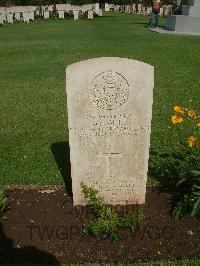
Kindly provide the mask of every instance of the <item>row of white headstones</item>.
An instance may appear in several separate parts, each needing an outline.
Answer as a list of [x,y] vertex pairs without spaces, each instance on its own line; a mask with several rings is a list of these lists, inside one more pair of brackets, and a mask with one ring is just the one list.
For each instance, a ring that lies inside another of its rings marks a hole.
[[[107,12],[111,11],[120,12],[133,13],[141,15],[149,15],[151,12],[151,8],[150,6],[146,7],[144,5],[140,4],[137,5],[137,9],[136,6],[136,4],[128,5],[118,5],[105,3],[105,11]],[[161,17],[165,12],[165,15],[169,15],[170,11],[171,13],[171,7],[173,6],[167,5],[169,6],[164,6],[160,8],[160,13]]]
[[[5,22],[13,24],[14,19],[18,21],[21,21],[21,15],[22,13],[22,18],[24,22],[29,23],[29,21],[33,21],[35,17],[35,15],[34,11],[30,11],[32,12],[17,12],[1,13],[0,16],[0,24],[2,24]],[[79,19],[79,16],[80,10],[72,10],[71,13],[73,13],[74,19],[75,20]],[[58,10],[58,13],[59,19],[64,19],[65,17],[65,11],[63,10]],[[94,17],[94,11],[92,10],[88,10],[87,13],[88,19],[93,19]],[[48,11],[44,11],[43,14],[44,19],[49,19],[50,17],[50,12]],[[99,16],[102,16],[102,10],[100,9],[96,10],[95,9],[95,13]],[[70,11],[69,12],[70,14]]]

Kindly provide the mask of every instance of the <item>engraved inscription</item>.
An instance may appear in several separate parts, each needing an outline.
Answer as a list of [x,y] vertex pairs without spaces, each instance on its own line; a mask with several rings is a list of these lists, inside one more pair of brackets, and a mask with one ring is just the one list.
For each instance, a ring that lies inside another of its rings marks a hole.
[[90,100],[96,104],[99,108],[107,110],[112,110],[117,108],[123,105],[127,100],[128,99],[129,85],[126,79],[120,74],[111,70],[108,70],[110,71],[104,72],[95,77],[90,85],[89,90]]
[[98,158],[105,157],[107,157],[109,160],[109,166],[108,168],[109,172],[109,176],[110,178],[114,177],[112,175],[111,168],[112,158],[122,157],[122,153],[112,152],[111,150],[111,146],[110,144],[107,148],[106,152],[102,152],[98,153],[97,152]]
[[91,180],[88,178],[89,179],[85,182],[87,183],[88,181],[88,185],[89,185],[95,188],[99,191],[101,191],[101,194],[103,197],[110,194],[113,197],[118,197],[118,193],[119,193],[124,190],[126,191],[126,197],[133,195],[134,195],[135,189],[135,184],[130,182],[128,182],[125,180],[121,180],[113,178],[111,179],[97,180]]

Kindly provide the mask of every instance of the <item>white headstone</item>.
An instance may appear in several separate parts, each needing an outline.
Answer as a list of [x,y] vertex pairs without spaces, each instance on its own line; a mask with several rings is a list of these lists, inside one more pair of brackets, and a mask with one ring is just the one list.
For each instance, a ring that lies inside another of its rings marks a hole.
[[66,74],[69,139],[73,197],[74,205],[85,205],[86,203],[81,191],[81,182],[98,190],[100,195],[104,198],[107,203],[115,205],[135,204],[136,203],[140,204],[145,202],[146,185],[148,164],[152,110],[154,78],[154,68],[150,65],[130,59],[109,57],[107,58],[97,58],[84,61],[73,64],[67,67]]
[[51,12],[53,12],[53,5],[49,6],[48,10]]
[[75,10],[73,12],[74,16],[74,20],[80,19],[79,18],[79,11]]
[[138,14],[142,14],[142,4],[138,4]]
[[29,23],[29,14],[27,12],[23,12],[23,21],[27,23]]
[[7,22],[13,24],[13,13],[7,13],[6,16],[7,18]]
[[93,11],[88,11],[88,19],[92,20],[93,18]]
[[103,12],[102,14],[102,9],[99,9],[97,14],[99,15],[97,16],[102,16]]
[[64,11],[62,10],[60,10],[58,11],[59,15],[59,19],[64,19]]
[[2,14],[3,21],[5,21],[6,23],[7,18],[6,17],[6,13],[2,13],[1,16]]
[[99,8],[99,3],[96,3],[95,6],[95,10],[96,14],[98,14]]
[[136,4],[133,4],[133,8],[132,6],[133,10],[133,13],[136,13]]
[[33,21],[34,21],[34,12],[32,11],[30,12],[29,13],[29,19]]
[[44,11],[44,19],[49,19],[49,11]]
[[147,12],[146,10],[147,14],[148,16],[151,12],[151,7],[147,7]]
[[19,21],[20,21],[21,17],[21,16],[20,12],[15,12],[15,19]]
[[106,12],[109,11],[109,4],[107,3],[105,3],[105,10]]
[[163,7],[161,7],[160,10],[160,16],[163,16]]
[[0,14],[0,24],[4,24],[4,18],[3,14]]

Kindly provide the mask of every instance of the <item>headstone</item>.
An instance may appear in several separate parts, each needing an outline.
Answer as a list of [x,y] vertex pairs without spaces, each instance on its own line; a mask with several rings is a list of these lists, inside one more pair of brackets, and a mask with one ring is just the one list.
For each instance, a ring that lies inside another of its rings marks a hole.
[[106,203],[115,205],[136,204],[141,204],[145,202],[146,185],[148,165],[153,94],[154,78],[154,68],[150,65],[130,59],[106,57],[108,58],[97,58],[84,61],[73,64],[67,67],[66,74],[69,140],[73,197],[74,205],[85,205],[86,203],[82,194],[81,186],[81,182],[98,190],[100,195],[105,199]]
[[108,12],[109,10],[109,4],[107,3],[105,3],[105,11]]
[[133,10],[133,13],[136,13],[136,4],[133,4],[133,8],[132,6]]
[[23,21],[27,23],[29,23],[29,14],[27,12],[23,12]]
[[19,21],[20,21],[21,17],[21,16],[20,12],[15,12],[15,19]]
[[60,10],[58,11],[59,15],[59,19],[64,19],[64,11],[62,10]]
[[7,16],[7,22],[13,24],[13,13],[7,13],[6,18]]
[[142,4],[138,4],[138,10],[137,14],[140,14],[138,15],[142,14]]
[[131,12],[131,8],[128,4],[126,7],[126,12],[129,13]]
[[147,14],[148,16],[151,12],[151,7],[147,7]]
[[29,19],[33,21],[34,21],[34,12],[32,11],[30,12],[29,13]]
[[51,12],[53,12],[53,5],[49,6],[48,10]]
[[44,11],[44,19],[49,19],[49,11]]
[[93,11],[88,11],[88,19],[92,20],[93,18]]
[[2,14],[0,14],[0,24],[4,24],[4,18]]
[[7,13],[1,13],[1,14],[3,21],[7,22],[5,21],[7,21],[6,14]]
[[79,18],[79,11],[75,10],[73,12],[74,16],[74,20],[78,20]]
[[97,14],[99,15],[97,16],[102,16],[103,15],[102,10],[103,9],[99,9]]
[[160,10],[160,16],[163,16],[163,7],[161,7]]
[[96,14],[98,14],[99,8],[99,3],[96,3],[95,6],[95,10]]

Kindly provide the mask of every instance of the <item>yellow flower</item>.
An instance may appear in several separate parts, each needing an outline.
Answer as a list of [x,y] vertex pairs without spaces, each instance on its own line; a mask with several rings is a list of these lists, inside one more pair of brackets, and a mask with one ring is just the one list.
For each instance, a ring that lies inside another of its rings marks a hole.
[[199,122],[196,126],[200,127],[200,123]]
[[192,118],[196,117],[198,115],[196,113],[192,111],[188,111],[188,116]]
[[191,148],[197,145],[197,140],[194,136],[190,136],[189,138],[188,136],[188,143]]
[[174,111],[175,111],[180,114],[184,114],[184,109],[182,107],[178,106],[174,106]]
[[175,115],[171,117],[172,123],[174,124],[181,123],[183,120],[183,118],[179,116]]

